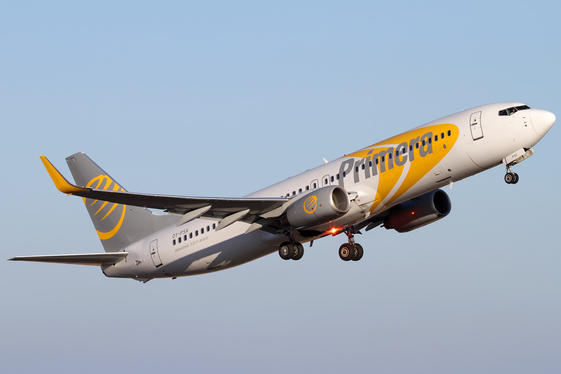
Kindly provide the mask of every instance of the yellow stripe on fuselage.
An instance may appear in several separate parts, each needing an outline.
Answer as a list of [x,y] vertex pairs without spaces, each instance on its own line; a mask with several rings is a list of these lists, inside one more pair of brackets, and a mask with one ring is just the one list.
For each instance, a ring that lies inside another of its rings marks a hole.
[[[386,205],[396,200],[406,192],[428,173],[448,154],[455,144],[459,136],[459,128],[452,124],[439,124],[412,130],[378,143],[347,156],[364,159],[365,169],[372,161],[371,176],[378,175],[379,179],[376,198],[369,211],[373,211],[382,204]],[[370,175],[366,173],[366,179]]]

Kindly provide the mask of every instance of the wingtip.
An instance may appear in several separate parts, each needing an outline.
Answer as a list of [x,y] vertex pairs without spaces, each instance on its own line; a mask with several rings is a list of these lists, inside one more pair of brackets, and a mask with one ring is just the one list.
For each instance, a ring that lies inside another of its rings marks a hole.
[[71,194],[84,191],[85,189],[70,184],[45,156],[40,156],[42,162],[50,176],[57,189],[62,192],[66,194]]

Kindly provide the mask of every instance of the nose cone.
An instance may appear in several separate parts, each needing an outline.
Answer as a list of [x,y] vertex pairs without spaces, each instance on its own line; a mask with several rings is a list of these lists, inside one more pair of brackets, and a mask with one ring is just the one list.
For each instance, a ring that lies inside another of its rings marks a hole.
[[548,132],[555,122],[556,116],[552,113],[548,111],[544,110],[536,109],[532,109],[531,115],[532,123],[534,129],[536,133],[542,137]]

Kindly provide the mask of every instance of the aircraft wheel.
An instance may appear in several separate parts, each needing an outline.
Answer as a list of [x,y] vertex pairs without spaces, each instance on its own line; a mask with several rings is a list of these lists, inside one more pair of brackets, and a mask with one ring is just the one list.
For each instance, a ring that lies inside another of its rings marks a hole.
[[339,254],[340,258],[344,261],[348,261],[351,260],[354,254],[354,250],[353,250],[351,245],[346,243],[344,244],[342,244],[339,249]]
[[514,184],[518,183],[519,179],[519,175],[516,173],[512,173],[514,178],[512,182],[510,183]]
[[362,258],[364,253],[363,248],[360,244],[356,243],[355,242],[354,248],[355,248],[352,259],[354,261],[358,261]]
[[510,173],[510,172],[505,175],[504,179],[507,184],[513,184],[514,179],[515,181],[514,173]]
[[281,258],[285,260],[288,260],[292,258],[294,252],[294,248],[292,244],[288,242],[287,242],[280,244],[278,252]]
[[298,243],[297,243],[293,245],[294,249],[292,253],[292,257],[290,257],[294,260],[298,260],[302,258],[304,254],[304,248],[302,244]]

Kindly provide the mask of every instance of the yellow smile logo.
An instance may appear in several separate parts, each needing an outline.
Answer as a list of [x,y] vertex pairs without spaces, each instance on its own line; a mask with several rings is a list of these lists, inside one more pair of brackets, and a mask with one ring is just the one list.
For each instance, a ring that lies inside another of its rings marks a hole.
[[[115,203],[110,203],[106,201],[93,200],[89,205],[86,202],[86,198],[83,198],[85,204],[93,219],[95,217],[99,218],[99,220],[94,220],[96,230],[100,239],[105,240],[112,238],[120,229],[124,220],[127,206]],[[121,191],[125,191],[119,185],[106,175],[101,175],[90,180],[86,187],[90,187],[94,189],[102,190]]]
[[303,206],[305,212],[309,214],[310,214],[314,213],[317,207],[317,198],[314,194],[314,196],[311,196],[305,199]]

